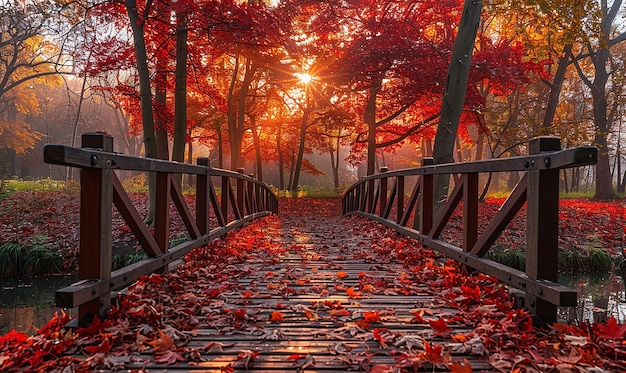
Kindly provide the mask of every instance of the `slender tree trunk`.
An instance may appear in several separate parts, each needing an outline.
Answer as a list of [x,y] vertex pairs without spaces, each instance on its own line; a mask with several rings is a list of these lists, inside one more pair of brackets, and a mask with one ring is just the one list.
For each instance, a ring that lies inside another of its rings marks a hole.
[[227,100],[228,111],[227,116],[227,126],[229,139],[229,143],[231,154],[231,163],[230,168],[233,169],[236,167],[235,163],[239,163],[239,158],[240,154],[234,155],[236,146],[233,142],[236,142],[235,138],[237,131],[237,125],[236,108],[234,102],[235,101],[234,94],[235,86],[237,81],[237,77],[239,69],[239,55],[237,55],[235,59],[235,64],[233,69],[233,73],[231,76],[231,80],[228,93]]
[[285,188],[284,177],[284,156],[282,148],[281,138],[282,134],[282,128],[279,127],[276,137],[278,160],[279,184],[279,190],[284,190]]
[[[142,122],[143,138],[145,152],[144,153],[147,158],[157,158],[157,151],[154,120],[152,104],[152,94],[145,41],[144,28],[144,20],[140,19],[137,8],[136,0],[126,0],[125,4],[129,18],[129,21],[133,35],[139,81],[139,86],[140,102]],[[146,224],[152,224],[154,215],[155,197],[155,183],[148,178],[149,198],[150,201],[148,214],[145,219]]]
[[297,157],[295,165],[293,174],[293,178],[290,185],[290,189],[293,193],[296,191],[299,183],[299,179],[302,166],[306,136],[306,133],[308,125],[308,120],[310,109],[307,103],[307,106],[303,112],[303,116],[301,122],[299,143]]
[[[447,76],[446,86],[443,98],[439,125],[436,133],[433,154],[434,164],[452,163],[455,142],[468,84],[468,79],[476,35],[480,23],[482,0],[464,0],[464,7],[456,39],[454,44]],[[435,178],[435,201],[443,201],[447,198],[449,181],[449,176],[443,175]]]
[[[193,156],[194,158],[193,149],[193,141],[189,141],[187,145],[187,163],[189,164],[193,164]],[[190,186],[194,186],[195,177],[191,174],[186,174],[186,185]],[[191,128],[188,133],[188,136],[191,140]]]
[[236,170],[244,167],[242,152],[243,139],[245,131],[245,110],[246,100],[254,75],[255,68],[251,60],[247,60],[244,77],[238,96],[237,115],[235,124],[230,132],[231,158],[231,169]]
[[[155,134],[157,149],[157,159],[169,160],[169,141],[168,137],[167,124],[162,119],[163,116],[156,115],[156,125]],[[167,74],[164,69],[159,69],[160,79],[160,84],[156,84],[155,100],[156,104],[164,111],[167,106],[167,95],[166,88]]]
[[332,145],[330,150],[331,156],[331,164],[333,175],[333,179],[334,183],[335,191],[339,191],[339,179],[338,170],[339,166],[340,148],[340,136],[338,135],[336,139],[336,143],[334,149],[333,149]]
[[217,136],[218,168],[224,169],[224,141],[221,127],[219,118],[214,121],[214,124]]
[[256,178],[261,181],[263,181],[262,162],[261,151],[261,147],[259,135],[257,131],[256,120],[256,116],[250,114],[251,129],[253,137],[253,141],[255,150],[255,158],[257,173]]
[[188,38],[186,15],[178,15],[178,21],[176,39],[176,56],[175,79],[175,122],[172,152],[172,161],[184,162],[185,148],[187,133],[186,98],[187,62],[188,51],[187,44],[187,36]]
[[294,151],[292,151],[290,158],[290,172],[289,177],[288,186],[287,186],[290,191],[295,189],[296,188],[292,188],[293,179],[294,175],[294,167],[296,160],[296,156]]
[[378,83],[375,87],[370,88],[369,95],[364,114],[364,121],[368,127],[367,148],[367,175],[373,175],[376,171],[376,132],[377,128],[376,123],[376,103],[377,93],[380,91],[381,87]]
[[559,59],[557,70],[550,88],[549,100],[546,109],[542,125],[543,128],[549,127],[553,122],[559,100],[559,98],[563,83],[565,79],[565,74],[570,61],[570,58],[572,50],[572,44],[565,44],[563,54]]
[[[84,101],[84,93],[86,89],[87,76],[85,73],[83,80],[78,103],[77,107],[77,111],[74,123],[73,130],[72,141],[71,146],[74,148],[77,135],[78,128],[82,106]],[[73,174],[74,170],[72,167],[68,167],[69,171],[69,179],[72,180],[74,179]]]

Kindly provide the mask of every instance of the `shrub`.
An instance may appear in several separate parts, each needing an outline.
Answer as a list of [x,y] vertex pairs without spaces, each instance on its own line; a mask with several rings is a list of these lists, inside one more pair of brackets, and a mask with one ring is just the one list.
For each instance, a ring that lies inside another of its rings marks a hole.
[[57,252],[49,247],[47,236],[35,236],[32,240],[22,246],[16,243],[10,243],[0,246],[0,277],[41,274],[60,273],[63,269],[63,257]]
[[524,271],[525,269],[525,252],[520,249],[505,247],[507,246],[497,246],[491,250],[489,250],[485,256],[487,258],[508,266],[519,270]]

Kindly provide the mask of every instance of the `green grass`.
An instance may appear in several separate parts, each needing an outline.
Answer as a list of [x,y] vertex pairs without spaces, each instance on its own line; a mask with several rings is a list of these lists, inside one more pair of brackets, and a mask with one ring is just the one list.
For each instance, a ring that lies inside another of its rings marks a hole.
[[112,270],[116,270],[148,258],[147,254],[144,252],[136,252],[138,253],[122,254],[114,254],[112,258]]
[[288,190],[280,190],[270,185],[271,190],[280,198],[303,198],[307,197],[316,198],[325,198],[340,197],[341,193],[336,191],[332,189],[319,187],[303,186],[299,187],[297,191],[293,192]]
[[0,277],[8,277],[24,275],[48,274],[53,273],[61,273],[63,269],[64,261],[62,256],[50,247],[47,236],[35,236],[28,242],[22,245],[15,243],[8,243],[0,246]]
[[496,247],[488,251],[485,256],[486,258],[519,270],[524,271],[525,269],[525,261],[526,259],[525,252],[520,249],[505,247],[507,246],[496,246]]

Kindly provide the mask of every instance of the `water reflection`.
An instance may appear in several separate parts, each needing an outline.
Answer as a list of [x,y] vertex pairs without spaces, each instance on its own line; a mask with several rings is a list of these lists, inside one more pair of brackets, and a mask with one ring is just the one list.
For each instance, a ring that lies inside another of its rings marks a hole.
[[54,306],[54,291],[77,281],[75,276],[44,276],[42,277],[28,277],[0,278],[0,336],[13,329],[30,334],[34,334],[36,330],[46,324],[59,309]]
[[622,323],[626,322],[626,297],[624,283],[621,277],[612,272],[601,274],[588,274],[576,272],[565,272],[559,274],[559,283],[573,288],[578,291],[578,307],[563,307],[559,308],[559,317],[564,320],[570,322],[575,321],[594,322],[599,322],[604,321],[612,316],[616,318],[618,322]]

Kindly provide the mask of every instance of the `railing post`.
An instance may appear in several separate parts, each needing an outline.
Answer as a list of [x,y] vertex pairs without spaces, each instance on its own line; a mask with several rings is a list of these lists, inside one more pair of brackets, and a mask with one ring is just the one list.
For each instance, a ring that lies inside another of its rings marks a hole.
[[222,214],[224,218],[224,226],[228,225],[229,220],[228,215],[228,202],[230,190],[230,178],[227,176],[222,176],[221,185],[221,204]]
[[[209,189],[210,187],[208,172],[204,174],[198,174],[196,182],[196,222],[202,235],[206,235],[209,231],[209,215],[210,193]],[[209,159],[204,157],[199,157],[197,160],[197,165],[209,168],[210,166]]]
[[471,173],[462,174],[461,179],[463,183],[463,251],[468,252],[472,249],[478,238],[478,173],[473,172]]
[[[420,215],[418,217],[414,217],[414,221],[418,223],[418,228],[421,234],[427,234],[431,229],[433,224],[434,206],[434,174],[423,174],[420,178],[421,188],[419,197],[417,213]],[[422,159],[422,167],[434,165],[434,159],[429,157]]]
[[[526,260],[526,272],[530,279],[542,279],[557,282],[558,278],[558,211],[559,189],[559,169],[549,169],[545,170],[528,170],[527,206],[527,237]],[[557,305],[527,294],[525,306],[532,314],[537,316],[542,323],[550,323],[556,321]],[[531,140],[529,144],[529,151],[530,155],[560,150],[560,138],[550,136],[543,136]],[[543,164],[549,168],[549,157]]]
[[397,191],[396,196],[397,200],[396,215],[396,223],[400,224],[401,221],[404,214],[405,192],[405,176],[396,176],[396,185]]
[[[379,216],[383,216],[387,203],[387,197],[388,181],[387,177],[382,177],[380,180],[380,205]],[[384,166],[380,168],[380,173],[384,173],[388,172],[388,167]],[[375,213],[375,208],[374,211]]]
[[[240,213],[241,218],[242,217],[246,215],[244,209],[245,211],[244,202],[245,193],[244,190],[244,180],[240,178],[237,178],[236,183],[236,197],[237,205],[236,207]],[[245,171],[244,168],[238,168],[236,171],[240,174],[244,175]]]
[[[81,192],[80,197],[80,245],[78,274],[80,280],[97,279],[106,283],[111,276],[112,250],[111,246],[112,230],[112,204],[113,200],[112,169],[108,168],[82,168],[80,179]],[[95,315],[103,320],[111,304],[110,292],[96,299],[87,302],[79,306],[78,322],[80,326],[85,326],[91,323]],[[98,149],[107,152],[113,152],[113,137],[109,135],[100,133],[84,133],[82,137],[82,147]],[[96,167],[103,160],[99,160],[97,155],[92,155],[91,164]]]
[[[254,204],[254,187],[255,185],[253,181],[248,181],[247,184],[247,196],[246,200],[248,212],[248,214],[252,214],[257,212],[257,210]],[[253,179],[254,179],[254,175],[250,173],[249,177]]]

